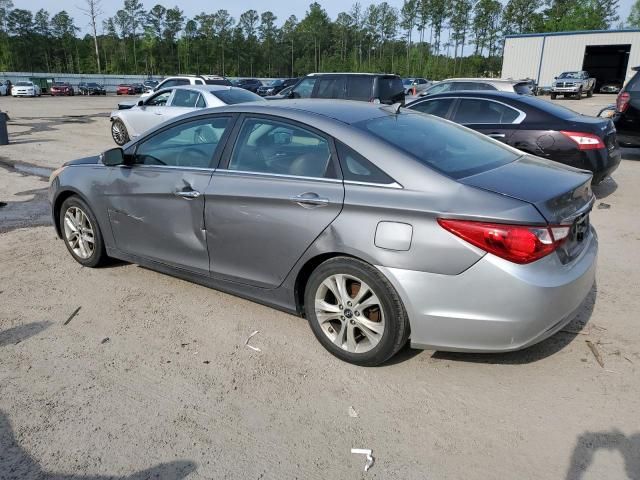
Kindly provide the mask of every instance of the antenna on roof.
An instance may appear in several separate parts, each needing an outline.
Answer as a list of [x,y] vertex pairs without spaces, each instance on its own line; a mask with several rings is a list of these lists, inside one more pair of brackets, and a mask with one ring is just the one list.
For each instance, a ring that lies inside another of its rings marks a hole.
[[400,110],[403,105],[399,102],[391,105],[386,105],[380,108],[388,112],[395,114],[399,114]]

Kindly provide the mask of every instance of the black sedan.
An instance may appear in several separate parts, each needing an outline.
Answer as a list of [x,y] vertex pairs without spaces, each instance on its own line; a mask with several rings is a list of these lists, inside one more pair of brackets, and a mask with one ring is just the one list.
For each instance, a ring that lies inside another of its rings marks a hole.
[[264,86],[260,80],[253,78],[248,78],[246,79],[240,79],[235,82],[234,86],[256,93],[259,87]]
[[93,82],[85,83],[83,82],[78,85],[79,94],[84,95],[106,95],[106,89],[101,85],[97,83]]
[[256,93],[261,96],[277,95],[283,90],[288,87],[295,85],[300,79],[298,78],[289,78],[287,79],[279,79],[272,82],[271,84],[258,87]]
[[527,153],[593,172],[593,183],[599,183],[617,168],[622,158],[612,120],[582,115],[568,109],[539,98],[502,92],[461,91],[434,95],[412,102],[407,108],[438,116],[466,126]]

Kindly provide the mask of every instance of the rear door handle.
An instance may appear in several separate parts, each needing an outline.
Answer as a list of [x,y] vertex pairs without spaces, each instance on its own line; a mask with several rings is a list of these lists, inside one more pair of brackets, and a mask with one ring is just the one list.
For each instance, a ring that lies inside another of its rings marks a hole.
[[506,138],[506,134],[502,133],[491,133],[486,136],[488,136],[492,138],[498,139],[502,139]]
[[202,194],[198,191],[192,190],[187,190],[185,191],[175,191],[174,194],[175,195],[182,198],[189,199],[193,199],[197,198]]
[[291,201],[305,208],[314,208],[327,206],[330,202],[328,198],[320,197],[317,193],[313,192],[306,192],[296,196],[289,197]]

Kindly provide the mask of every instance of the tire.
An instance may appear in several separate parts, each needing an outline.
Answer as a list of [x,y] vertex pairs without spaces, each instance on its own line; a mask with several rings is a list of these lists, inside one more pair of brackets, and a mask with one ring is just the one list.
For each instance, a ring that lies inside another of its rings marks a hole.
[[111,131],[112,137],[114,141],[117,145],[121,146],[127,143],[130,139],[126,127],[122,121],[117,119],[112,122],[111,127]]
[[591,88],[591,89],[587,91],[587,98],[592,98],[593,96],[594,91],[594,87]]
[[[395,289],[383,274],[367,263],[348,257],[335,257],[319,265],[310,276],[305,289],[305,313],[314,334],[320,343],[332,354],[343,361],[362,366],[375,366],[385,362],[398,352],[406,344],[409,334],[409,321],[403,304]],[[367,287],[362,298],[358,298],[363,284]],[[340,299],[333,293],[341,290],[345,293]],[[318,307],[316,300],[327,307],[324,311]],[[358,309],[358,304],[368,304],[362,310]],[[324,317],[324,322],[320,321],[318,314]],[[337,288],[338,283],[344,288]]]
[[555,93],[551,93],[550,96],[551,100],[555,100],[557,96]]
[[583,92],[581,88],[577,93],[575,97],[576,100],[581,100],[582,98]]
[[73,195],[65,200],[62,204],[58,220],[63,239],[68,251],[77,262],[86,267],[97,267],[104,264],[108,259],[98,222],[90,208],[80,197]]

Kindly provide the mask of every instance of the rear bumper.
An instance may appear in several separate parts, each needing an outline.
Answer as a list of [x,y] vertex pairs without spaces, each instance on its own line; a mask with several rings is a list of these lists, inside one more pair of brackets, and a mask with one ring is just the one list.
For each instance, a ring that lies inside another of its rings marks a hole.
[[600,182],[613,173],[618,167],[621,161],[621,150],[617,147],[612,150],[605,149],[584,151],[585,155],[585,168],[593,172],[593,183],[596,184]]
[[581,90],[580,89],[580,88],[581,87],[578,86],[574,87],[553,87],[550,92],[553,93],[562,93],[560,94],[569,93],[576,93]]
[[555,253],[529,265],[518,265],[488,254],[466,271],[458,275],[442,275],[383,267],[377,267],[392,283],[402,298],[410,320],[412,347],[447,351],[500,352],[518,350],[537,343],[554,334],[574,318],[594,284],[598,246],[597,235],[592,230],[580,255],[567,265],[563,265]]

